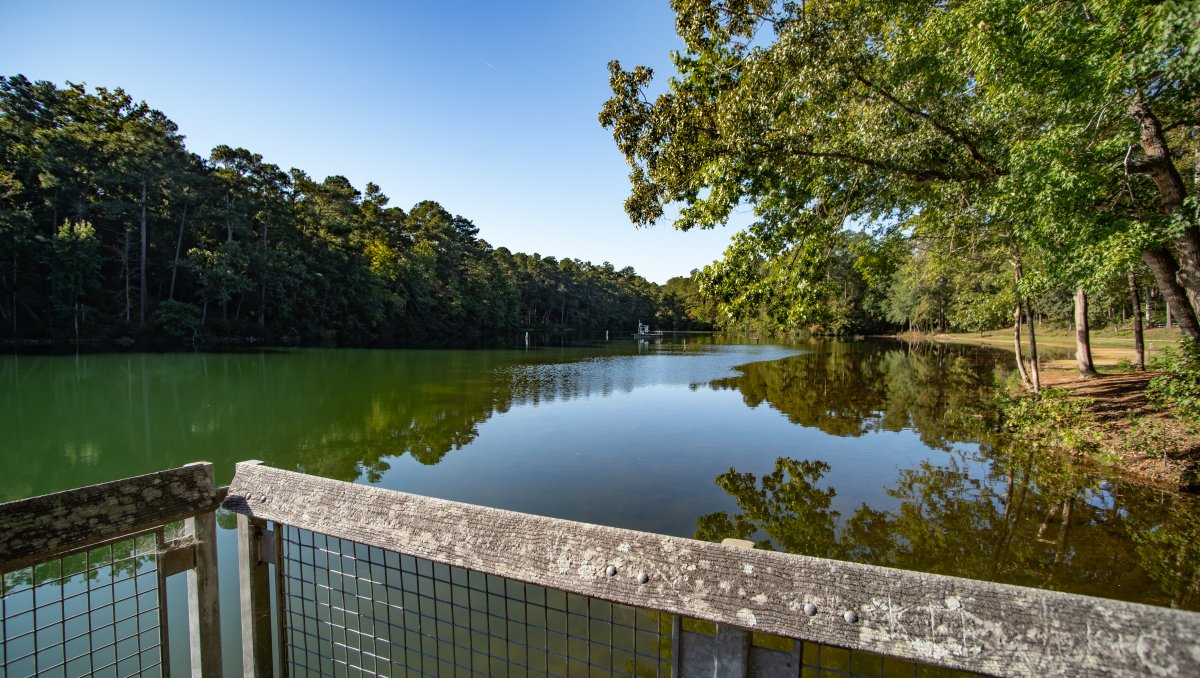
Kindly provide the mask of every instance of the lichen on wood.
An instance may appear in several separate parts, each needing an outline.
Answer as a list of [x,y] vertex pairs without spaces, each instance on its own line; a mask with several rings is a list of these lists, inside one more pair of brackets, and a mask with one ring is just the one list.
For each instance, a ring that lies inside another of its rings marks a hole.
[[1002,675],[1200,675],[1200,614],[1145,605],[946,576],[765,551],[739,549],[711,543],[512,512],[359,485],[249,464],[239,464],[225,506],[238,513],[434,561],[596,598],[773,634],[959,669]]
[[0,570],[5,572],[52,557],[56,554],[98,543],[212,511],[220,505],[223,493],[212,485],[210,464],[196,464],[131,478],[0,504]]

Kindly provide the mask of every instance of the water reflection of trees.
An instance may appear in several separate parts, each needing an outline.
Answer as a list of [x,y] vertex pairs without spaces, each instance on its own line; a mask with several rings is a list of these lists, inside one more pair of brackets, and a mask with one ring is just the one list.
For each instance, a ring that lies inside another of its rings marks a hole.
[[[0,500],[13,499],[94,483],[99,478],[125,477],[202,459],[215,463],[219,482],[227,482],[235,462],[250,458],[330,478],[379,480],[397,457],[406,454],[429,466],[476,440],[480,426],[496,414],[518,407],[628,391],[663,378],[661,364],[657,373],[639,369],[641,359],[618,353],[563,349],[516,353],[509,351],[360,351],[349,350],[179,355],[97,355],[30,357],[0,361],[0,472]],[[697,361],[675,357],[685,366]]]
[[716,541],[729,537],[749,540],[764,533],[768,536],[758,540],[757,547],[824,557],[841,557],[836,527],[839,514],[830,508],[835,493],[833,489],[819,489],[816,484],[831,467],[823,462],[780,457],[776,461],[775,470],[758,481],[752,473],[738,473],[733,468],[717,477],[716,484],[736,499],[741,510],[741,514],[713,513],[698,518],[697,539]]
[[787,416],[792,423],[839,436],[859,436],[872,431],[914,429],[926,445],[943,450],[953,441],[979,440],[988,430],[986,398],[995,386],[997,370],[1005,370],[1003,354],[982,353],[972,348],[941,344],[881,343],[819,343],[816,351],[777,361],[750,364],[738,368],[740,375],[712,382],[712,388],[740,390],[747,405],[754,407],[765,403]]
[[[718,476],[715,483],[735,499],[740,512],[708,514],[697,519],[697,538],[713,540],[729,537],[758,540],[760,547],[873,564],[1200,609],[1200,507],[1193,498],[1100,478],[1072,458],[1050,457],[997,437],[989,420],[990,393],[1008,372],[1006,356],[948,345],[830,343],[807,355],[739,367],[740,375],[713,383],[714,388],[739,390],[750,407],[766,403],[797,424],[840,436],[856,436],[875,431],[915,430],[926,445],[948,453],[944,458],[901,471],[886,492],[895,502],[893,509],[863,504],[846,518],[830,508],[836,490],[820,482],[830,467],[823,462],[780,457],[772,470],[759,477],[732,469]],[[978,443],[974,452],[952,443]]]
[[336,479],[377,478],[388,469],[388,458],[406,453],[426,464],[436,463],[446,454],[474,440],[480,424],[512,403],[506,382],[491,375],[494,359],[485,352],[306,351],[287,354],[250,354],[81,356],[70,362],[58,357],[27,359],[20,374],[13,368],[0,373],[0,415],[1,447],[13,446],[0,460],[0,498],[14,499],[96,482],[99,467],[105,478],[130,476],[201,459],[214,462],[221,482],[227,482],[235,462],[251,458]]
[[[772,471],[760,477],[731,469],[717,478],[716,483],[736,500],[740,512],[708,514],[697,519],[697,538],[715,541],[728,536],[757,540],[759,547],[894,567],[1196,609],[1200,607],[1200,527],[1196,525],[1197,505],[1189,498],[1133,485],[1112,485],[1093,476],[1070,459],[1037,457],[1021,450],[985,450],[986,467],[960,452],[940,464],[926,462],[915,468],[902,470],[888,493],[899,505],[888,510],[864,504],[845,520],[829,507],[836,488],[822,487],[821,478],[829,468],[825,463],[779,457]],[[972,474],[971,469],[988,468],[984,477]]]

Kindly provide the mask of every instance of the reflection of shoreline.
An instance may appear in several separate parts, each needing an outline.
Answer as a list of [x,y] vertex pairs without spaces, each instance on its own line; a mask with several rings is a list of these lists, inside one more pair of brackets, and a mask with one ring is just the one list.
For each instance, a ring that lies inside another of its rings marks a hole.
[[639,388],[654,386],[681,386],[694,387],[725,378],[747,365],[768,364],[797,355],[797,351],[779,347],[749,347],[762,356],[750,356],[739,350],[707,350],[702,353],[682,351],[664,351],[636,356],[602,356],[571,362],[514,365],[501,368],[497,379],[508,379],[512,398],[508,406],[531,405],[599,396],[606,396],[616,393],[628,394]]
[[879,510],[864,504],[843,521],[830,505],[837,490],[820,482],[831,467],[823,462],[778,457],[773,470],[760,476],[731,469],[717,477],[715,483],[735,500],[740,512],[708,514],[697,518],[696,538],[715,542],[727,537],[758,540],[758,547],[829,558],[1190,609],[1200,609],[1200,528],[1197,501],[1136,486],[1114,485],[1088,474],[1067,460],[1016,451],[993,459],[985,479],[970,476],[973,465],[965,456],[950,456],[946,464],[923,463],[916,469],[902,469],[889,494],[901,502],[896,510]]
[[[474,442],[481,424],[513,407],[623,392],[651,384],[704,382],[729,373],[733,365],[762,356],[767,361],[793,352],[779,347],[690,346],[686,353],[667,343],[648,356],[603,350],[548,350],[531,354],[514,351],[302,349],[280,353],[110,354],[12,357],[0,372],[0,469],[2,499],[17,499],[144,473],[198,460],[214,462],[220,483],[236,462],[252,456],[272,465],[342,480],[376,482],[390,467],[391,459],[407,454],[425,466],[439,463],[447,454]],[[83,464],[98,457],[87,451],[104,450],[103,462]]]
[[[739,369],[740,375],[711,383],[713,390],[737,390],[751,408],[766,403],[796,424],[841,437],[860,437],[876,431],[915,430],[927,446],[948,452],[948,464],[923,462],[916,468],[902,470],[886,492],[899,503],[891,510],[863,504],[846,518],[832,508],[836,489],[821,481],[832,469],[826,462],[779,457],[773,470],[757,469],[762,475],[732,469],[716,478],[716,484],[736,501],[740,512],[708,514],[697,519],[697,537],[713,540],[729,537],[761,540],[761,546],[818,556],[1160,604],[1200,609],[1200,501],[1095,476],[1093,466],[1059,455],[1042,455],[1010,445],[991,430],[991,392],[1010,373],[1011,354],[951,344],[899,342],[819,345],[817,352]],[[953,443],[978,443],[977,451],[965,451]]]
[[943,450],[958,442],[979,443],[990,439],[988,398],[1000,372],[1007,370],[999,353],[992,359],[964,347],[873,341],[869,342],[817,344],[818,350],[765,364],[755,363],[739,367],[737,376],[713,381],[709,386],[715,390],[738,390],[749,407],[756,407],[765,402],[795,424],[842,437],[858,437],[874,431],[915,430],[926,445]]

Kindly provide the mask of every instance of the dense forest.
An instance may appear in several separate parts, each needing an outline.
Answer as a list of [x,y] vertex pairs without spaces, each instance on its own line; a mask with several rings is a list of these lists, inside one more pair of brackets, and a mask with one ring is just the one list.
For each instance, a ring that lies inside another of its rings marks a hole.
[[757,220],[734,238],[722,260],[659,287],[629,269],[508,252],[482,241],[473,222],[429,201],[400,210],[372,183],[360,191],[339,175],[317,181],[299,169],[283,170],[244,148],[216,147],[207,159],[189,152],[171,120],[121,91],[0,78],[0,338],[61,339],[255,337],[270,341],[432,344],[471,343],[522,330],[622,331],[643,319],[662,329],[724,328],[758,332],[850,334],[1012,328],[1026,336],[1047,321],[1060,326],[1112,325],[1138,332],[1142,322],[1176,324],[1185,337],[1200,338],[1200,8],[1196,0],[1072,2],[978,0],[956,3],[672,0],[684,49],[673,56],[677,74],[660,88],[649,68],[610,64],[612,96],[599,115],[632,167],[627,213],[635,224],[652,224],[677,210],[677,228],[712,228],[749,205]]
[[1177,323],[1184,337],[1200,338],[1200,201],[1200,4],[1194,0],[972,0],[950,3],[899,0],[806,2],[671,0],[684,48],[672,54],[676,73],[661,85],[650,68],[610,63],[612,95],[598,116],[632,167],[627,213],[637,224],[652,224],[677,210],[676,228],[709,228],[725,223],[733,212],[752,208],[757,221],[737,236],[723,258],[695,276],[721,324],[780,331],[865,332],[881,328],[918,330],[1030,328],[1047,319],[1086,330],[1089,321],[1131,322],[1151,309],[1155,321]]
[[121,90],[36,82],[18,75],[0,79],[0,339],[17,340],[172,342],[199,340],[439,345],[490,342],[516,331],[632,332],[639,319],[665,329],[690,329],[700,325],[687,313],[695,286],[687,277],[659,287],[629,268],[511,252],[485,243],[471,221],[427,200],[406,211],[392,206],[377,184],[370,183],[361,191],[340,175],[317,180],[298,169],[284,170],[246,149],[218,146],[206,159],[188,151],[174,122]]

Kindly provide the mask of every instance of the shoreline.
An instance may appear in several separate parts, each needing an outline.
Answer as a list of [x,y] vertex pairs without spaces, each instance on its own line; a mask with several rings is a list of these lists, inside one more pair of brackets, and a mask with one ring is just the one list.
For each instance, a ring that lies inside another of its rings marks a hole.
[[[1200,492],[1200,428],[1181,421],[1166,409],[1150,402],[1145,392],[1147,384],[1159,371],[1117,371],[1117,365],[1122,359],[1132,361],[1134,354],[1132,337],[1100,333],[1092,338],[1092,357],[1100,377],[1080,381],[1074,356],[1075,339],[1060,332],[1040,332],[1037,338],[1039,347],[1068,352],[1068,357],[1041,361],[1042,386],[1065,390],[1072,398],[1088,398],[1086,409],[1094,420],[1094,430],[1100,437],[1100,450],[1094,461],[1103,468],[1136,483],[1191,493]],[[988,346],[1014,352],[1011,330],[977,334],[950,334],[896,335],[898,339]],[[1146,332],[1147,361],[1178,341],[1179,333],[1171,328],[1154,328]]]
[[[1130,332],[1113,333],[1105,331],[1093,333],[1091,344],[1093,361],[1097,368],[1115,368],[1121,359],[1133,361],[1134,355],[1133,341]],[[892,335],[899,339],[988,346],[1014,351],[1012,328],[981,333],[935,333],[931,334],[903,333]],[[1077,368],[1073,355],[1076,345],[1074,335],[1063,330],[1048,331],[1040,330],[1037,336],[1038,349],[1050,348],[1056,351],[1067,351],[1070,355],[1065,358],[1043,359],[1041,364],[1044,368],[1071,371]],[[1162,353],[1163,349],[1176,344],[1181,336],[1177,330],[1168,328],[1153,328],[1145,331],[1146,355],[1147,362]],[[1029,345],[1027,335],[1023,333],[1023,347],[1027,352]]]

